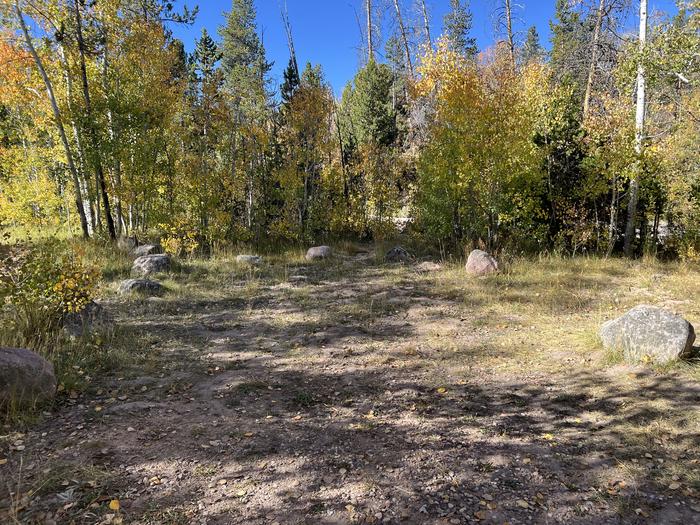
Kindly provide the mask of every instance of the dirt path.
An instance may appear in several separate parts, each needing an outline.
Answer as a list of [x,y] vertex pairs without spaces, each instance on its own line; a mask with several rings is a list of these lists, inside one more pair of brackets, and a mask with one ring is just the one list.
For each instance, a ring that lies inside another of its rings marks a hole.
[[[17,516],[24,523],[145,523],[270,524],[304,523],[515,524],[691,523],[700,521],[698,429],[686,419],[700,400],[700,390],[680,376],[599,364],[567,348],[538,348],[537,330],[514,318],[495,318],[489,308],[445,294],[436,274],[417,273],[412,267],[378,266],[362,257],[330,265],[297,265],[285,270],[285,279],[263,273],[253,280],[221,271],[213,280],[218,292],[209,299],[191,278],[178,294],[159,300],[116,300],[106,303],[135,345],[150,347],[148,376],[126,374],[95,380],[93,389],[75,399],[68,398],[30,432],[5,442],[10,462],[0,468],[11,491],[18,477],[38,491]],[[108,509],[110,499],[120,500],[120,511]]]

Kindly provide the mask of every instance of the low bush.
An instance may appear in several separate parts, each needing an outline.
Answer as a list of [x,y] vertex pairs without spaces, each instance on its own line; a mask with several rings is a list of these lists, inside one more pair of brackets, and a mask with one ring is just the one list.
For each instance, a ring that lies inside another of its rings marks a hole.
[[25,346],[44,353],[50,353],[49,343],[53,343],[65,315],[82,311],[94,297],[99,279],[99,273],[96,267],[86,262],[83,251],[78,246],[59,244],[56,240],[34,244],[15,244],[5,248],[0,258],[0,345]]

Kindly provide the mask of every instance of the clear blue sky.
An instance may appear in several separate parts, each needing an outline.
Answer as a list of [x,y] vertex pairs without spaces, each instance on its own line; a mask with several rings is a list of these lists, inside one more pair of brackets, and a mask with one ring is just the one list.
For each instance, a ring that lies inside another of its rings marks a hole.
[[[308,61],[321,64],[328,80],[338,95],[346,82],[352,78],[357,68],[362,44],[356,16],[362,17],[363,0],[286,0],[294,37],[296,50],[301,66]],[[286,38],[280,15],[280,0],[256,0],[259,33],[263,36],[269,60],[274,61],[272,76],[274,86],[281,82],[282,72],[289,60]],[[189,27],[173,27],[175,36],[183,40],[188,51],[192,51],[195,38],[199,37],[203,26],[213,35],[217,35],[217,29],[223,24],[224,15],[231,7],[231,0],[185,0],[188,7],[199,5],[199,15],[194,25]],[[513,2],[523,6],[516,11],[517,30],[522,41],[528,26],[536,25],[544,46],[548,48],[549,30],[549,21],[553,16],[555,0],[520,0]],[[472,34],[477,40],[480,50],[489,47],[494,41],[494,14],[498,0],[471,0],[471,9],[474,17]],[[427,0],[431,15],[431,32],[435,37],[442,32],[442,19],[449,9],[450,0]],[[672,13],[676,11],[673,0],[649,0],[650,13],[658,10]],[[404,16],[416,19],[417,15],[412,8],[414,0],[401,0],[406,7]],[[634,6],[639,2],[632,0],[632,13],[626,23],[631,27],[638,22]],[[387,16],[383,26],[384,33],[390,32],[392,26]],[[374,0],[377,5],[383,2],[389,5],[385,0]],[[589,3],[595,0],[582,0]]]

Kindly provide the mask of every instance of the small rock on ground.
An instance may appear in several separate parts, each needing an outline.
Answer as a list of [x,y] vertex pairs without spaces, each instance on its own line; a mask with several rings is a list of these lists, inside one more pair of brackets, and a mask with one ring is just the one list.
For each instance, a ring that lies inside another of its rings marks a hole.
[[325,259],[332,256],[332,249],[328,246],[316,246],[318,247],[313,247],[308,250],[306,254],[306,259],[309,260]]
[[258,266],[263,263],[263,259],[261,256],[253,255],[247,255],[243,254],[236,257],[236,262],[241,265]]
[[122,282],[119,287],[119,293],[123,294],[136,293],[147,295],[159,295],[165,292],[165,288],[158,281],[147,279],[129,279]]
[[31,405],[36,402],[42,402],[52,399],[55,394],[57,384],[52,364],[36,353],[27,349],[13,348],[0,348],[0,405],[10,402],[18,406]]
[[411,254],[401,246],[396,246],[387,252],[385,256],[385,261],[392,263],[404,263],[408,262],[413,258]]

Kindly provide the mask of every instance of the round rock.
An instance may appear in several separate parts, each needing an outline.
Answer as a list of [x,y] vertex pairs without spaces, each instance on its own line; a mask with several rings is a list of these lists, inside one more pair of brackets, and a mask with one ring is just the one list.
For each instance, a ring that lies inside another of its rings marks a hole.
[[442,266],[440,264],[430,261],[426,261],[416,265],[415,270],[419,272],[436,272],[442,270]]
[[309,248],[306,254],[306,260],[313,260],[326,259],[332,257],[332,251],[331,247],[327,246],[319,246],[315,247]]
[[154,273],[165,272],[169,270],[171,266],[171,260],[169,256],[164,254],[155,254],[151,255],[139,256],[134,262],[132,268],[133,273],[144,275],[148,275]]
[[236,257],[236,261],[238,264],[252,266],[258,266],[263,263],[263,259],[261,256],[253,255],[239,255]]
[[396,246],[387,252],[385,256],[385,261],[392,263],[404,263],[408,262],[413,258],[409,252],[400,246]]
[[604,347],[609,350],[621,351],[626,362],[631,363],[638,363],[649,359],[657,363],[661,364],[691,355],[692,351],[692,346],[696,336],[693,327],[687,320],[664,309],[647,305],[640,305],[633,308],[619,318],[607,322],[602,325],[600,332],[600,337]]
[[473,250],[469,256],[466,265],[466,271],[471,274],[477,276],[483,276],[498,272],[499,270],[498,262],[490,255],[486,252],[481,250]]
[[112,317],[106,309],[94,301],[89,301],[81,311],[67,314],[63,317],[63,331],[71,338],[79,339],[92,332],[105,332],[111,330],[114,322]]
[[160,283],[154,280],[146,279],[127,279],[120,284],[118,292],[124,295],[135,293],[150,296],[156,296],[164,294],[165,288]]
[[29,406],[52,399],[55,395],[57,383],[52,364],[36,353],[27,349],[9,348],[0,348],[0,405],[10,402],[19,406]]

